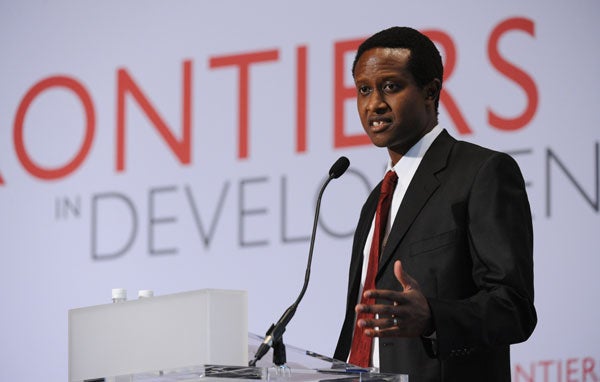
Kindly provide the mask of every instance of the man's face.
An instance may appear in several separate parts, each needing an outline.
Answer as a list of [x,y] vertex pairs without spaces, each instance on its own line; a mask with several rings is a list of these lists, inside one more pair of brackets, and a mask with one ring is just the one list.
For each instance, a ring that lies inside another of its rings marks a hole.
[[410,51],[406,49],[388,48],[375,48],[364,52],[356,64],[354,76],[357,93],[357,106],[362,125],[373,144],[379,147],[387,147],[394,164],[424,135],[432,129],[437,122],[436,113],[434,109],[434,97],[428,96],[426,88],[420,88],[407,68]]

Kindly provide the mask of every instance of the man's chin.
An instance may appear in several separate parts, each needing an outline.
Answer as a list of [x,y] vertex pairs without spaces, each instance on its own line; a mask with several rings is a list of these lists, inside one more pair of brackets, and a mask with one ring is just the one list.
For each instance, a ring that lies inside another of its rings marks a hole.
[[369,135],[370,140],[373,145],[380,148],[384,148],[388,147],[389,141],[383,137],[377,136],[373,136]]

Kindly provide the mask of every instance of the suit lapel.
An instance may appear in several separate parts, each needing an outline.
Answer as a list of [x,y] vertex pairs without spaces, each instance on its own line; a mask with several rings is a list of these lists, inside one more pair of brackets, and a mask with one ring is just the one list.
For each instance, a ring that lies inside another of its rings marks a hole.
[[455,141],[444,129],[434,141],[426,153],[413,178],[408,187],[405,195],[402,201],[393,224],[385,247],[379,262],[379,271],[378,276],[380,276],[382,269],[386,267],[400,242],[415,219],[427,201],[439,186],[439,181],[436,174],[445,167],[449,153]]

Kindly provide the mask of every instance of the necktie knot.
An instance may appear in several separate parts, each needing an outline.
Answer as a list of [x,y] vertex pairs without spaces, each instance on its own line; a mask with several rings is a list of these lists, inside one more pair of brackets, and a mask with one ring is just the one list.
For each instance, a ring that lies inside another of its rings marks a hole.
[[398,180],[398,176],[395,172],[390,170],[386,174],[383,180],[381,188],[381,193],[384,194],[388,194],[394,191],[395,188]]

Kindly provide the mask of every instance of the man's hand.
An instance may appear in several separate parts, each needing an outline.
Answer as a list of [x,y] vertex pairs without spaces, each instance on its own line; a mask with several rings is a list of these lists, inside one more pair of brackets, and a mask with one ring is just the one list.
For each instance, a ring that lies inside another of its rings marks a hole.
[[425,297],[420,290],[417,282],[403,270],[401,262],[397,260],[394,265],[394,274],[404,289],[402,292],[390,290],[368,290],[364,292],[367,298],[390,300],[390,304],[358,304],[355,309],[357,313],[361,312],[374,314],[379,318],[367,319],[359,319],[358,326],[364,329],[364,334],[371,337],[388,337],[392,336],[407,337],[415,337],[432,334],[434,330],[429,306]]

